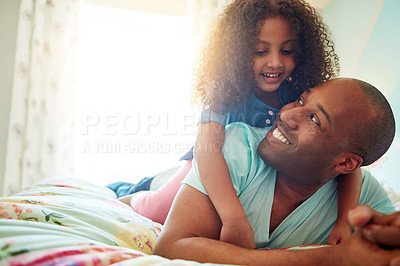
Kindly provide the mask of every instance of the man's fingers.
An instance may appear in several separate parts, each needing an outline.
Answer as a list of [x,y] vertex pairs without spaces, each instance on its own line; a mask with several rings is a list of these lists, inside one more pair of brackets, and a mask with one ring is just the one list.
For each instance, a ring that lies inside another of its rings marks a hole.
[[360,205],[350,211],[348,217],[350,224],[359,228],[362,228],[362,233],[366,239],[372,242],[383,246],[394,247],[400,247],[400,214],[399,212],[387,215],[379,212],[366,205]]
[[361,227],[369,223],[371,220],[373,216],[373,209],[368,206],[364,205],[360,205],[355,208],[349,211],[348,216],[348,220],[350,224],[356,227]]
[[376,210],[371,209],[373,213],[371,221],[371,223],[376,224],[390,226],[392,226],[400,228],[400,212],[398,212],[391,214],[383,214],[376,211]]
[[362,232],[365,237],[366,238],[372,242],[382,245],[390,247],[400,247],[400,227],[396,226],[384,226],[375,224],[371,224],[366,226],[362,229]]
[[368,224],[376,224],[383,225],[400,227],[400,214],[399,212],[387,215],[388,214],[383,214],[366,205],[360,205],[353,209],[354,210],[349,211],[348,218],[350,224],[357,227],[362,227]]

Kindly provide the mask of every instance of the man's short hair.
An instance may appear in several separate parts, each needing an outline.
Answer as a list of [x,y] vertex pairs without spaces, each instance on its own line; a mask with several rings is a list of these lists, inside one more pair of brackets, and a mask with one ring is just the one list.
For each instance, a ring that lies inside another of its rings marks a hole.
[[363,123],[358,123],[362,126],[355,126],[354,130],[351,130],[350,137],[350,150],[355,152],[363,158],[362,166],[366,166],[378,160],[389,148],[394,138],[395,132],[395,122],[393,113],[389,103],[385,97],[377,88],[366,82],[355,79],[355,81],[359,86],[359,87],[366,97],[369,103],[366,108],[371,107],[372,119],[365,120]]

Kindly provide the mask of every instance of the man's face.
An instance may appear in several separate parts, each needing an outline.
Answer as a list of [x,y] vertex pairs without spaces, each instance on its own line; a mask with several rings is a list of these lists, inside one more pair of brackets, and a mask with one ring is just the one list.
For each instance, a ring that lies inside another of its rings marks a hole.
[[274,126],[261,142],[257,150],[263,160],[283,174],[297,178],[304,184],[320,185],[332,178],[334,166],[333,159],[344,151],[349,139],[347,131],[366,115],[362,103],[362,94],[355,83],[347,79],[336,79],[320,85],[303,93],[298,100],[283,107]]

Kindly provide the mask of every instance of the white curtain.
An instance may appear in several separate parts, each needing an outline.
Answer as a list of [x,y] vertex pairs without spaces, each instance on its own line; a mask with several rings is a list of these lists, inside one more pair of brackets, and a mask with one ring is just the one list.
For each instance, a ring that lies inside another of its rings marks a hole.
[[77,31],[79,0],[22,0],[21,3],[17,37],[17,42],[10,122],[7,148],[6,169],[2,194],[6,196],[18,192],[22,188],[46,178],[58,175],[71,175],[73,170],[72,165],[74,121],[74,103]]

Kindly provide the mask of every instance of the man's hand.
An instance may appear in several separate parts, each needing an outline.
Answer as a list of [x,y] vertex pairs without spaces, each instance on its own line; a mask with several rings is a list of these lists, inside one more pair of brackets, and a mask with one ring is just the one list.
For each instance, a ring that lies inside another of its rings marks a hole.
[[246,248],[253,249],[255,248],[254,237],[254,233],[251,226],[248,221],[246,217],[242,217],[241,219],[232,219],[228,222],[223,222],[220,235],[220,240],[226,242],[239,246]]
[[400,212],[395,213],[388,215],[383,214],[378,212],[370,207],[365,205],[361,205],[349,212],[349,222],[356,227],[361,229],[363,234],[365,238],[372,242],[385,246],[390,247],[400,248]]
[[356,230],[351,236],[344,244],[335,246],[334,247],[340,250],[339,254],[341,254],[343,262],[340,264],[349,265],[395,265],[394,263],[400,256],[400,249],[390,249],[392,250],[385,249],[365,239],[363,235],[362,230]]
[[[388,215],[383,214],[378,212],[370,207],[366,205],[361,205],[356,207],[356,208],[349,212],[349,222],[361,231],[364,237],[371,242],[375,243],[387,248],[400,248],[400,212],[395,213]],[[391,260],[390,265],[400,265],[400,255]]]

